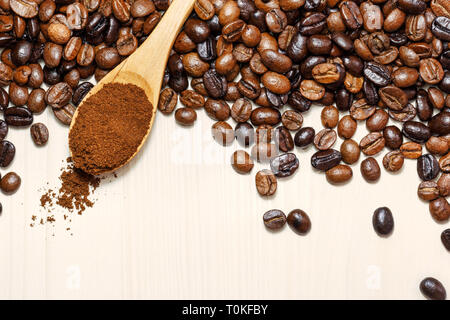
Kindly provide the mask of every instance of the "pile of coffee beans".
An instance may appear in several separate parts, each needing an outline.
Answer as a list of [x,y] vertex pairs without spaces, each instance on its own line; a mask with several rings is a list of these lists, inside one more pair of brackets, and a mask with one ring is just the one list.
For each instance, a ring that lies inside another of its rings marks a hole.
[[[172,0],[0,0],[0,45],[2,49],[0,57],[0,110],[4,117],[0,121],[0,169],[9,167],[14,158],[16,150],[13,143],[6,140],[9,128],[30,128],[31,138],[38,147],[47,144],[49,136],[48,128],[42,123],[33,124],[35,115],[42,113],[48,105],[58,121],[68,126],[77,107],[93,86],[88,80],[93,76],[97,82],[125,58],[133,53],[152,31],[160,20],[164,11],[168,9]],[[4,175],[0,184],[2,191],[7,194],[15,192],[20,185],[20,177],[14,172]]]
[[[370,183],[378,181],[382,173],[375,156],[385,153],[381,166],[388,172],[399,172],[407,159],[416,159],[418,176],[423,181],[418,188],[418,197],[428,202],[431,215],[436,221],[449,221],[450,207],[447,199],[450,194],[450,0],[198,0],[191,15],[177,38],[168,62],[159,108],[164,115],[174,113],[176,121],[182,126],[191,126],[197,121],[197,112],[203,109],[214,122],[212,129],[213,138],[225,147],[236,140],[245,150],[237,150],[230,161],[238,173],[247,174],[253,170],[254,162],[269,163],[270,168],[257,172],[255,179],[257,191],[263,196],[273,196],[277,189],[277,180],[293,175],[300,166],[295,152],[311,146],[318,150],[310,159],[313,169],[323,172],[329,182],[338,185],[348,182],[354,175],[351,165],[360,161],[361,176]],[[393,229],[392,213],[385,207],[374,213],[373,224],[379,235],[388,235]],[[322,129],[303,126],[303,114],[313,106],[323,106],[321,114]],[[265,226],[281,226],[286,220],[284,214],[275,210],[264,215]],[[353,139],[358,126],[363,121],[368,132],[359,142]],[[333,148],[339,138],[344,140],[339,150]],[[446,232],[442,242],[449,242]],[[178,99],[183,106],[176,109]]]

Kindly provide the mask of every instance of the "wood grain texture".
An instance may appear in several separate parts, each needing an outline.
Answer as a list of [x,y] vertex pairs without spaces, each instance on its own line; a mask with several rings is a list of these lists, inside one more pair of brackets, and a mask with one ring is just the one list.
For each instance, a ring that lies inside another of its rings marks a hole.
[[[56,224],[30,228],[31,216],[45,214],[39,207],[40,187],[56,185],[62,161],[68,156],[67,128],[59,125],[49,109],[35,120],[48,124],[50,131],[50,142],[45,148],[36,148],[31,141],[28,129],[12,130],[8,138],[17,145],[17,154],[11,168],[24,178],[20,191],[10,198],[0,194],[4,209],[0,221],[0,298],[80,299],[84,298],[135,299],[307,299],[318,298],[421,299],[418,284],[425,276],[434,276],[450,289],[450,255],[440,243],[440,232],[450,225],[434,223],[425,204],[417,199],[416,190],[419,180],[415,171],[415,161],[407,161],[401,174],[391,175],[383,171],[381,181],[375,184],[366,184],[359,174],[359,164],[353,167],[355,176],[349,184],[340,187],[330,186],[322,174],[313,171],[309,163],[313,150],[295,150],[300,160],[300,168],[294,177],[280,182],[276,196],[268,200],[258,196],[254,184],[254,174],[263,166],[257,165],[249,176],[235,174],[229,162],[232,152],[240,147],[236,144],[224,149],[213,141],[210,132],[212,121],[201,111],[196,126],[190,129],[177,126],[172,116],[157,115],[153,132],[139,156],[119,172],[118,179],[105,180],[95,194],[98,200],[95,206],[68,224],[62,219],[62,211],[55,210]],[[262,224],[262,214],[270,208],[279,208],[286,212],[299,207],[311,215],[312,232],[304,237],[298,236],[288,228],[276,233],[268,232]],[[393,235],[388,238],[379,238],[371,226],[372,212],[381,205],[392,208],[396,225]],[[305,125],[320,128],[320,107],[314,107],[305,117]],[[362,125],[357,131],[357,141],[366,131]],[[73,236],[65,230],[69,224]]]

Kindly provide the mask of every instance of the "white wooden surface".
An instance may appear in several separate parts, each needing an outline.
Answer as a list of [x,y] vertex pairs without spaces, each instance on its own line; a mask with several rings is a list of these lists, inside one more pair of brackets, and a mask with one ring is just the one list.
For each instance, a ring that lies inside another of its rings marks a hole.
[[[35,119],[49,126],[51,137],[47,147],[36,149],[29,136],[29,129],[12,130],[7,138],[16,144],[18,154],[10,168],[21,175],[23,183],[20,191],[11,197],[0,196],[3,208],[0,224],[0,297],[19,299],[42,298],[181,299],[305,299],[319,298],[394,299],[422,299],[417,285],[426,276],[438,277],[450,291],[450,255],[440,243],[440,234],[449,224],[438,224],[432,220],[426,204],[417,199],[416,190],[419,181],[415,169],[415,162],[409,160],[400,174],[390,175],[383,170],[382,179],[376,184],[367,184],[360,175],[359,164],[354,166],[354,179],[345,186],[337,187],[328,184],[324,176],[312,170],[309,160],[314,150],[295,150],[300,159],[300,168],[294,177],[280,182],[276,196],[268,200],[258,196],[254,184],[254,176],[261,166],[256,166],[250,176],[237,175],[229,164],[230,155],[239,145],[223,148],[213,141],[210,132],[212,121],[201,111],[196,127],[188,129],[177,126],[173,118],[158,113],[152,134],[140,156],[119,173],[119,177],[103,183],[96,193],[97,204],[67,225],[62,218],[63,211],[55,211],[56,224],[30,228],[31,216],[45,214],[39,206],[40,190],[48,182],[51,187],[58,186],[57,180],[62,162],[68,155],[67,128],[58,124],[49,109]],[[276,233],[268,232],[262,224],[262,214],[270,208],[279,208],[287,213],[294,208],[304,209],[312,218],[312,231],[305,237],[298,236],[288,228]],[[372,212],[379,206],[389,206],[395,215],[395,232],[388,238],[379,238],[372,229]],[[305,118],[305,125],[320,129],[320,107],[314,107]],[[357,141],[366,133],[362,125],[357,131]]]

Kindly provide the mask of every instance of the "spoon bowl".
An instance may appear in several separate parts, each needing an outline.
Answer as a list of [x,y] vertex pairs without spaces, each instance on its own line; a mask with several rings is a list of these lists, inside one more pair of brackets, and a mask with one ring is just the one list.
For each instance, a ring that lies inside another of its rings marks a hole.
[[[134,53],[112,70],[92,88],[82,101],[80,106],[90,97],[94,95],[102,89],[104,85],[112,83],[133,84],[144,90],[148,100],[153,106],[152,115],[148,129],[135,153],[129,157],[127,161],[118,167],[108,170],[92,172],[86,172],[97,175],[114,171],[126,165],[139,153],[150,133],[155,119],[166,64],[174,42],[185,21],[191,12],[196,0],[174,0],[163,16],[161,20],[148,38]],[[70,127],[70,132],[74,127],[81,109],[79,106],[74,115]],[[74,152],[70,150],[72,157]]]

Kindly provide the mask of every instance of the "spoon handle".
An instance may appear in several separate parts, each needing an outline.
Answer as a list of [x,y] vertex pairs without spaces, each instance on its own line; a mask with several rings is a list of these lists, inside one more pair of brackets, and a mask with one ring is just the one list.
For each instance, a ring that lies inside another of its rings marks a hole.
[[143,77],[152,89],[151,97],[148,98],[153,102],[158,100],[163,78],[164,70],[174,42],[186,19],[192,11],[194,4],[196,0],[174,0],[158,24],[149,37],[130,58],[125,61],[122,71],[131,71]]

